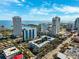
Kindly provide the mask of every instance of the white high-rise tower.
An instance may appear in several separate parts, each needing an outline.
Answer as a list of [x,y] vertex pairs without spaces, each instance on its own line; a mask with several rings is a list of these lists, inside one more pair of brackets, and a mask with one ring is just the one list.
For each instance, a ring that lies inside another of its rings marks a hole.
[[79,18],[76,18],[75,23],[75,29],[77,29],[78,34],[79,32]]
[[16,36],[20,36],[22,31],[22,26],[21,21],[21,17],[17,16],[14,16],[13,19],[13,35]]
[[52,34],[55,35],[59,33],[60,29],[60,17],[57,17],[57,16],[53,18],[52,21]]

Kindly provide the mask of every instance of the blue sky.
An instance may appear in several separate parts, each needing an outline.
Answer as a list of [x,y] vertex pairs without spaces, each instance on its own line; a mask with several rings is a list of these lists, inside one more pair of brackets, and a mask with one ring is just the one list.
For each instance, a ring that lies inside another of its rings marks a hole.
[[0,20],[12,20],[12,17],[15,16],[21,16],[22,18],[22,20],[35,21],[45,21],[43,20],[47,21],[51,21],[54,16],[57,16],[61,17],[61,21],[66,22],[74,21],[79,15],[79,0],[0,0]]

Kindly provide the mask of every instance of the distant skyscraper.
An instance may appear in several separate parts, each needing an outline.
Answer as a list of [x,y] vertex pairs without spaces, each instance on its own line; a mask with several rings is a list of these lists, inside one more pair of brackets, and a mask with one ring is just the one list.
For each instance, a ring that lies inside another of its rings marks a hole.
[[47,29],[48,31],[48,23],[42,23],[41,26],[41,32],[46,32]]
[[68,29],[66,30],[72,31],[73,29],[73,23],[68,23],[66,28]]
[[75,23],[75,30],[76,28],[79,34],[79,18],[76,18]]
[[60,17],[57,17],[57,16],[53,18],[52,21],[52,34],[55,35],[59,33],[60,29]]
[[24,28],[23,31],[23,40],[26,41],[30,39],[33,39],[37,37],[37,29],[35,28]]
[[17,16],[14,16],[13,19],[13,35],[16,36],[20,36],[22,31],[22,26],[21,21],[21,17]]
[[79,18],[76,18],[75,23],[75,28],[77,29],[79,26]]

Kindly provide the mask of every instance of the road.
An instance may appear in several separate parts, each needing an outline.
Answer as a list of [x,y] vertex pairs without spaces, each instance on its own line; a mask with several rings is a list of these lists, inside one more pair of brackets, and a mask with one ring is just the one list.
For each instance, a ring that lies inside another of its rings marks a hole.
[[44,59],[54,59],[53,56],[54,55],[60,51],[60,47],[62,47],[64,45],[62,44],[69,43],[71,42],[71,38],[74,36],[72,35],[69,39],[68,37],[65,41],[61,42],[63,43],[61,44],[55,49],[50,52],[43,57],[41,58]]

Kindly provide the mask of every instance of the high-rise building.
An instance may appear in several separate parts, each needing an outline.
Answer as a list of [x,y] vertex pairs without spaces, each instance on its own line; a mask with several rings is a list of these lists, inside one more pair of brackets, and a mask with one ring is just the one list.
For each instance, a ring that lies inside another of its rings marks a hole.
[[37,37],[37,29],[35,28],[24,28],[23,31],[23,39],[24,41],[28,41],[29,39],[33,39]]
[[55,35],[59,33],[60,29],[60,17],[57,17],[57,16],[53,18],[52,21],[52,35]]
[[75,23],[75,28],[77,29],[79,26],[79,18],[76,18]]
[[13,19],[13,35],[16,36],[20,36],[22,31],[22,26],[21,21],[21,17],[17,16],[14,16]]
[[68,23],[66,28],[68,31],[72,31],[73,29],[73,23]]
[[48,23],[42,23],[41,26],[41,32],[45,32],[43,31],[48,30]]
[[75,23],[75,28],[78,32],[79,34],[79,18],[76,18]]
[[48,29],[48,23],[41,23],[41,32],[44,36],[45,35],[49,32]]

